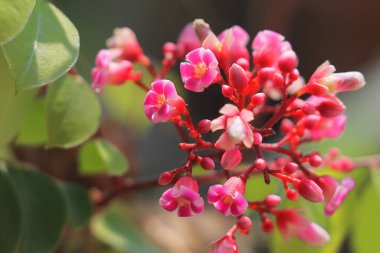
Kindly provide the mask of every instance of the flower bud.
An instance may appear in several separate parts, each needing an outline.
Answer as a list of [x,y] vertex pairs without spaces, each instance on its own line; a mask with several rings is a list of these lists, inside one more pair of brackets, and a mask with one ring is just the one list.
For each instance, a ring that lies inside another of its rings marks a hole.
[[262,227],[261,225],[262,230],[266,233],[270,233],[272,232],[274,227],[273,223],[269,218],[265,218],[262,222]]
[[263,139],[262,135],[259,133],[254,133],[253,136],[253,144],[258,145],[262,143],[262,139]]
[[283,53],[282,54],[279,59],[278,66],[281,71],[285,73],[288,73],[292,71],[296,66],[297,62],[297,57],[293,50],[289,50]]
[[242,234],[249,234],[249,231],[252,226],[252,221],[249,217],[245,216],[241,216],[243,217],[240,217],[237,223],[237,225],[239,228]]
[[274,73],[273,77],[273,81],[274,87],[281,88],[284,84],[285,83],[284,80],[283,76],[279,73]]
[[305,178],[300,181],[300,182],[297,186],[297,190],[300,195],[306,199],[312,202],[322,202],[324,199],[322,189],[313,181],[309,179]]
[[322,117],[331,118],[338,116],[343,113],[346,108],[345,108],[344,104],[337,99],[327,99],[319,104],[316,108],[320,113]]
[[289,133],[292,128],[293,130],[294,124],[290,119],[285,118],[285,119],[282,120],[280,127],[281,132],[285,134]]
[[211,121],[207,119],[204,119],[202,120],[198,123],[197,128],[198,132],[201,132],[199,133],[204,134],[210,131],[211,127]]
[[286,192],[286,196],[289,200],[296,201],[298,200],[298,194],[295,190],[291,189],[287,189]]
[[163,45],[163,49],[162,50],[165,57],[166,58],[170,58],[170,59],[174,57],[176,55],[177,45],[172,42],[167,42]]
[[251,98],[251,103],[255,105],[260,105],[264,104],[265,100],[265,94],[263,93],[258,93],[254,94]]
[[239,58],[236,62],[236,64],[240,65],[245,71],[249,70],[250,64],[249,66],[249,61],[245,58]]
[[300,75],[299,71],[297,70],[299,69],[294,69],[294,70],[290,72],[289,77],[291,81],[294,81],[298,79]]
[[319,115],[313,114],[315,115],[309,115],[304,118],[303,123],[304,127],[307,129],[312,129],[317,125],[320,120],[321,117]]
[[240,91],[244,90],[244,89],[248,84],[248,77],[246,72],[240,65],[233,63],[229,70],[229,83],[231,86],[232,87]]
[[173,174],[169,172],[164,172],[160,175],[158,183],[163,186],[166,185],[170,184],[173,179]]
[[230,86],[226,85],[222,85],[222,93],[224,97],[228,98],[232,97],[233,93],[233,89]]
[[258,80],[262,83],[267,82],[267,81],[272,79],[275,72],[275,69],[270,67],[266,67],[261,69],[260,70],[258,73]]
[[254,167],[259,170],[263,170],[267,167],[267,163],[264,159],[260,158],[259,158],[255,160],[254,163]]
[[295,170],[296,172],[299,166],[296,163],[290,162],[286,164],[284,168],[284,169],[287,174],[291,174],[295,172]]
[[264,200],[264,204],[269,207],[275,207],[279,205],[281,201],[281,197],[277,195],[268,195]]
[[323,159],[320,155],[314,154],[313,154],[309,156],[309,164],[314,167],[317,167],[321,165],[323,161]]
[[209,157],[205,157],[200,161],[200,165],[203,169],[207,170],[211,170],[215,168],[215,164],[213,160]]

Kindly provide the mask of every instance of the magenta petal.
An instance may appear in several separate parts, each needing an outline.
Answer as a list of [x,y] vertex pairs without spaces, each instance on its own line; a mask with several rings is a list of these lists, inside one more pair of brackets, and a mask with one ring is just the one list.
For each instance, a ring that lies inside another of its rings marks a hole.
[[203,92],[205,87],[203,85],[200,79],[195,78],[191,78],[185,82],[185,88],[192,91],[197,92]]
[[98,69],[96,68],[95,67],[92,71],[92,89],[97,93],[99,93],[103,91],[107,77],[107,75]]
[[170,212],[171,212],[177,209],[178,205],[178,204],[177,200],[169,201],[164,201],[160,199],[160,205],[166,210]]
[[143,103],[144,107],[148,107],[155,106],[158,104],[158,97],[157,93],[153,92],[155,91],[150,90],[147,94]]
[[180,197],[181,197],[189,201],[195,201],[198,197],[199,199],[199,193],[194,191],[194,190],[188,187],[184,186],[180,186],[180,194],[179,192]]
[[229,203],[226,203],[222,198],[221,200],[215,203],[214,202],[214,207],[219,211],[225,215],[228,216],[230,214],[229,209]]
[[158,94],[160,95],[164,93],[164,87],[165,81],[168,81],[166,80],[157,80],[153,82],[152,82],[151,86],[153,91],[154,91]]
[[206,89],[210,84],[212,84],[218,74],[218,70],[210,68],[204,73],[204,74],[201,79],[201,81],[204,85]]
[[199,214],[203,212],[204,208],[204,202],[203,198],[199,198],[191,203],[191,207],[192,211],[196,214]]
[[197,64],[203,63],[203,56],[205,49],[203,48],[199,48],[190,52],[186,55],[186,59],[192,64],[195,65],[199,65]]
[[206,49],[203,56],[203,61],[209,69],[210,68],[217,68],[218,64],[218,62],[214,54],[211,50],[207,49]]
[[330,237],[329,235],[322,227],[315,223],[310,223],[304,230],[300,231],[297,232],[297,237],[298,237],[308,243],[315,246],[321,246],[325,244],[329,241],[330,241]]
[[235,197],[235,198],[232,204],[231,205],[231,214],[234,216],[238,216],[243,214],[247,209],[248,208],[248,204],[246,200],[243,195],[239,194]]
[[177,213],[179,217],[188,217],[192,216],[192,213],[191,206],[188,202],[187,204],[184,204],[178,207],[178,211]]
[[209,188],[208,195],[207,194],[208,201],[210,204],[214,203],[220,200],[223,195],[225,195],[225,193],[224,186],[219,184],[215,185],[214,185]]
[[160,122],[165,122],[169,120],[171,116],[173,111],[174,111],[174,108],[165,103],[161,107],[157,112],[158,113],[153,115],[154,119]]
[[196,71],[195,66],[187,62],[182,62],[180,65],[180,71],[181,77],[183,82],[185,82],[196,75]]
[[164,91],[163,92],[166,99],[167,100],[173,100],[177,99],[177,94],[176,89],[173,83],[171,82],[167,82],[169,83],[165,83],[164,87]]

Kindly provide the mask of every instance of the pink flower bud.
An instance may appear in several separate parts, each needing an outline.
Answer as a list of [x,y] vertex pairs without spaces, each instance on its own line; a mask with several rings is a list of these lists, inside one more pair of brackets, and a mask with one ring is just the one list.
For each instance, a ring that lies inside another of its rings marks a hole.
[[340,92],[356,90],[361,88],[365,85],[365,81],[363,76],[360,72],[356,72],[352,71],[354,72],[335,73],[327,77],[322,81],[324,85],[328,86],[330,90],[333,94]]
[[211,170],[215,168],[215,164],[213,160],[209,157],[205,157],[200,161],[200,165],[203,169],[207,170]]
[[350,191],[354,188],[355,184],[354,180],[353,179],[349,177],[344,177],[340,185],[337,186],[334,194],[326,205],[325,208],[325,214],[329,216],[331,216],[342,203],[345,199]]
[[233,89],[230,86],[226,85],[222,85],[222,93],[224,97],[228,98],[232,97],[233,93]]
[[221,164],[223,168],[227,170],[231,170],[241,163],[242,159],[242,155],[240,151],[239,147],[237,147],[231,150],[227,150],[223,155],[221,159]]
[[316,106],[316,108],[320,113],[322,117],[331,118],[338,116],[344,112],[346,108],[342,102],[334,97],[334,99],[327,99],[323,101]]
[[246,72],[240,65],[233,63],[229,70],[229,83],[231,86],[232,87],[240,91],[244,90],[244,89],[248,84],[248,77]]
[[264,232],[267,233],[271,233],[273,231],[274,225],[272,221],[273,220],[268,219],[270,218],[265,218],[262,222],[262,223],[261,227]]
[[204,119],[202,120],[198,123],[197,128],[198,132],[201,132],[199,133],[204,134],[210,131],[211,129],[211,121],[207,119]]
[[173,174],[169,172],[163,172],[160,176],[158,181],[160,185],[166,185],[170,184],[173,179]]
[[237,225],[239,228],[241,233],[244,234],[249,234],[249,231],[252,226],[252,221],[249,217],[245,216],[241,216],[243,217],[240,217],[237,223]]
[[306,199],[312,202],[322,202],[324,199],[323,193],[321,188],[313,181],[309,179],[305,178],[300,181],[300,183],[296,186],[299,194]]
[[289,119],[286,118],[281,121],[281,123],[280,128],[281,132],[285,134],[289,133],[294,126],[294,123]]
[[245,58],[240,58],[236,61],[236,65],[237,64],[242,67],[245,71],[248,71],[250,66],[249,61]]
[[263,200],[265,201],[263,201],[266,206],[271,207],[275,207],[279,205],[281,201],[282,201],[280,196],[276,195],[269,195]]
[[284,169],[287,174],[291,174],[297,171],[298,167],[299,167],[298,164],[291,162],[290,162],[286,164],[284,168]]
[[319,177],[317,181],[316,182],[320,187],[322,189],[325,201],[327,202],[331,199],[334,194],[336,189],[339,184],[339,182],[335,179],[332,177],[328,175],[324,175],[320,177]]
[[265,100],[266,97],[264,93],[258,93],[254,94],[251,98],[251,103],[255,105],[263,105],[265,101]]
[[320,155],[314,154],[313,154],[309,156],[309,164],[314,167],[317,167],[321,165],[323,161],[323,159]]
[[297,61],[297,57],[293,50],[289,50],[283,53],[282,53],[279,59],[278,64],[279,69],[284,73],[288,73],[292,71],[296,67]]
[[267,163],[264,159],[260,158],[257,158],[254,162],[254,167],[259,170],[263,170],[267,167]]
[[273,76],[273,83],[274,87],[279,88],[281,88],[284,84],[284,78],[281,74],[276,72]]
[[286,192],[286,196],[289,200],[296,201],[298,200],[298,194],[295,190],[291,189],[287,189]]
[[236,217],[241,215],[247,210],[248,204],[244,196],[245,185],[241,178],[237,177],[231,177],[226,181],[224,185],[217,184],[210,187],[208,193],[208,202],[214,205],[215,208],[226,216],[231,215],[236,216]]
[[165,58],[170,59],[174,58],[176,55],[177,48],[176,44],[175,44],[172,42],[166,42],[163,46],[162,52],[163,50],[163,56],[164,54]]
[[291,81],[295,81],[300,77],[300,73],[299,73],[298,69],[294,69],[294,70],[290,72],[289,77]]
[[183,58],[187,53],[197,48],[201,47],[201,43],[198,38],[198,37],[195,32],[194,28],[193,23],[188,23],[182,30],[178,38],[176,48],[176,52],[179,58]]
[[262,143],[263,138],[261,134],[259,133],[254,133],[253,136],[253,144],[258,145]]

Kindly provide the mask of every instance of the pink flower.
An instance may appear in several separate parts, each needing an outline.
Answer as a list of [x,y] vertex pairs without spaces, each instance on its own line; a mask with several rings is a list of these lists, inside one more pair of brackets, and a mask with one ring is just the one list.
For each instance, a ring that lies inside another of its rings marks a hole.
[[282,236],[288,241],[290,237],[294,236],[312,245],[318,246],[323,245],[330,240],[330,236],[322,227],[315,223],[311,222],[306,218],[300,215],[297,210],[289,209],[285,209],[283,210],[278,210],[274,213],[276,217],[277,226]]
[[147,94],[144,101],[144,108],[146,116],[154,123],[161,122],[165,122],[169,120],[176,111],[180,111],[183,106],[184,106],[184,102],[182,98],[178,96],[174,85],[171,81],[167,80],[155,80],[151,85],[152,88]]
[[354,180],[350,177],[346,177],[342,180],[341,184],[337,185],[337,186],[334,193],[331,198],[327,201],[325,208],[325,214],[329,216],[331,216],[342,203],[347,196],[350,191],[354,188],[355,184]]
[[231,215],[235,216],[239,216],[243,214],[247,210],[248,204],[246,200],[243,195],[244,194],[245,186],[244,182],[238,177],[232,177],[226,181],[224,185],[217,184],[210,187],[208,193],[208,203],[213,204],[215,208],[226,216]]
[[201,47],[201,43],[198,38],[197,33],[196,35],[193,23],[188,23],[183,29],[180,34],[176,45],[177,49],[177,53],[180,58],[184,57],[187,53],[200,47]]
[[201,92],[213,83],[217,77],[219,73],[218,62],[215,56],[211,50],[203,48],[199,48],[192,51],[186,55],[186,60],[190,62],[182,62],[180,66],[180,70],[182,79],[185,84],[185,88],[195,92]]
[[107,40],[107,46],[110,48],[118,49],[120,52],[120,57],[123,59],[128,60],[133,62],[138,61],[140,60],[143,55],[143,51],[140,46],[140,45],[137,40],[135,33],[129,28],[127,27],[123,27],[125,28],[116,28],[112,37]]
[[324,86],[328,91],[328,93],[333,94],[340,92],[355,90],[362,88],[366,84],[363,75],[359,72],[353,72],[335,73],[335,67],[328,62],[330,61],[326,61],[320,66],[316,70],[311,77],[308,83],[308,86]]
[[223,133],[215,144],[216,147],[220,149],[230,150],[234,148],[236,144],[240,144],[242,142],[248,148],[252,147],[253,141],[253,132],[249,123],[247,123],[253,120],[253,113],[245,108],[241,111],[234,105],[230,104],[226,104],[221,108],[219,112],[224,115],[219,117],[211,122],[211,129],[213,132],[217,130],[225,129],[225,132]]
[[[285,37],[280,34],[269,30],[265,30],[258,33],[254,39],[252,43],[253,55],[254,64],[256,70],[266,67],[276,67],[282,55],[284,55],[283,57],[286,62],[289,62],[288,58],[292,58],[292,62],[296,61],[295,55],[293,51],[289,42],[285,41]],[[295,66],[295,62],[293,65]]]
[[177,210],[178,216],[183,217],[187,217],[202,213],[204,207],[204,203],[203,198],[199,196],[198,189],[198,185],[196,181],[190,177],[184,176],[177,181],[173,187],[165,191],[159,201],[160,205],[166,210],[171,212]]
[[309,135],[311,139],[315,140],[319,140],[325,138],[336,138],[340,136],[343,132],[345,127],[346,121],[346,116],[344,115],[340,115],[332,118],[328,118],[320,117],[319,121],[318,121],[310,131]]
[[232,235],[226,235],[212,243],[211,253],[239,253],[238,247],[236,242]]
[[133,66],[131,62],[126,60],[116,61],[114,59],[118,56],[118,52],[111,50],[106,50],[104,49],[99,51],[96,58],[96,67],[92,71],[92,87],[95,92],[99,93],[103,90],[105,85],[108,84],[119,85],[124,83],[130,78],[132,71]]

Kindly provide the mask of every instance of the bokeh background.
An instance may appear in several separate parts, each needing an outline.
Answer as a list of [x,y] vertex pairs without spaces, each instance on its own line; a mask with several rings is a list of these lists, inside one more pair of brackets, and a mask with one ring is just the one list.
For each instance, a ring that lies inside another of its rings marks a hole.
[[[367,81],[365,89],[340,96],[347,106],[348,122],[346,134],[338,140],[321,143],[321,149],[326,150],[332,145],[340,147],[344,153],[356,157],[380,153],[380,116],[380,1],[370,0],[175,0],[53,0],[55,4],[69,17],[79,30],[81,41],[80,57],[77,66],[80,73],[89,79],[95,56],[98,50],[105,47],[105,40],[110,37],[114,28],[128,26],[135,31],[146,54],[158,62],[162,59],[161,48],[166,41],[175,41],[183,26],[196,18],[202,18],[209,23],[216,34],[234,25],[241,25],[253,37],[259,30],[270,29],[282,33],[291,43],[299,58],[299,70],[306,79],[324,60],[330,60],[339,72],[357,70],[363,72]],[[210,209],[201,217],[189,219],[180,219],[161,210],[156,201],[164,188],[128,195],[124,200],[113,204],[106,216],[95,224],[96,239],[90,236],[84,236],[88,231],[68,231],[65,235],[68,239],[56,252],[127,252],[148,253],[152,252],[199,253],[207,252],[209,243],[223,234],[233,222]],[[141,107],[143,94],[128,85],[122,87],[108,88],[103,96],[104,122],[102,132],[120,147],[131,163],[130,175],[140,177],[158,176],[161,171],[180,165],[185,156],[176,149],[178,141],[171,126],[161,124],[153,126],[145,119]],[[259,231],[260,221],[254,221],[254,230],[251,235],[238,238],[242,252],[359,252],[374,253],[380,251],[380,241],[375,236],[379,234],[380,220],[376,214],[380,212],[379,197],[376,182],[379,173],[375,169],[361,169],[354,175],[361,183],[341,210],[329,222],[319,215],[320,208],[309,212],[310,217],[325,225],[335,239],[325,248],[310,248],[295,239],[286,245],[276,235],[270,237]],[[196,119],[203,117],[215,117],[223,101],[221,97],[209,95],[216,91],[211,89],[204,94],[185,94]],[[55,171],[58,177],[69,177],[65,169]],[[177,68],[169,76],[174,80],[178,80]],[[62,168],[67,167],[70,172],[71,165],[63,162]],[[48,166],[49,161],[37,161]],[[52,159],[57,159],[52,151]],[[252,193],[256,196],[263,193]]]

